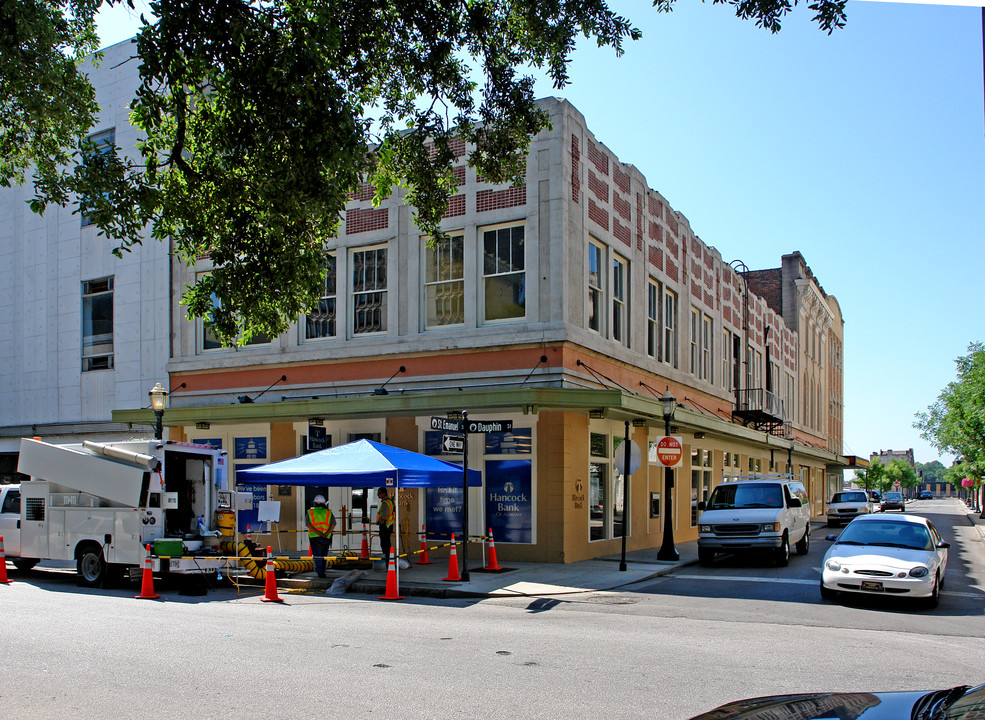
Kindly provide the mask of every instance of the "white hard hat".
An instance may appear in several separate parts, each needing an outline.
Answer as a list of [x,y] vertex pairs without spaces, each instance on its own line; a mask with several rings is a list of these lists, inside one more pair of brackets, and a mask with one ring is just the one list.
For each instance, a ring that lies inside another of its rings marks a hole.
[[322,495],[320,494],[315,496],[313,500],[313,504],[326,504],[326,498]]

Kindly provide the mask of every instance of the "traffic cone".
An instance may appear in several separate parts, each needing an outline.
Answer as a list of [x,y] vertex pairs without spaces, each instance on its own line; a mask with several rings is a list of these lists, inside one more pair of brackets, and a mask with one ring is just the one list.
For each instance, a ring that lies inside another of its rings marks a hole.
[[265,593],[261,601],[266,602],[284,602],[278,595],[275,578],[275,568],[273,559],[271,546],[268,546],[267,551],[265,574]]
[[429,559],[425,524],[422,524],[422,530],[421,549],[417,563],[420,565],[433,564]]
[[451,537],[451,549],[449,559],[449,576],[443,579],[445,581],[460,581],[461,579],[460,575],[454,534],[452,532]]
[[11,581],[8,578],[6,568],[6,563],[2,536],[0,536],[0,584],[10,584]]
[[378,599],[389,600],[399,600],[404,598],[398,595],[398,591],[396,573],[396,566],[395,559],[391,556],[389,562],[385,592],[384,596],[379,596]]
[[362,541],[360,555],[360,559],[369,559],[370,557],[368,539],[367,535],[366,524],[364,520],[362,523]]
[[489,547],[488,563],[484,570],[489,571],[501,571],[505,568],[499,567],[498,563],[492,531],[490,527],[489,532],[489,538],[490,542]]
[[151,548],[149,544],[145,546],[146,552],[143,562],[143,569],[141,591],[140,595],[134,597],[136,599],[157,599],[161,596],[155,593],[153,585],[153,576],[151,554]]

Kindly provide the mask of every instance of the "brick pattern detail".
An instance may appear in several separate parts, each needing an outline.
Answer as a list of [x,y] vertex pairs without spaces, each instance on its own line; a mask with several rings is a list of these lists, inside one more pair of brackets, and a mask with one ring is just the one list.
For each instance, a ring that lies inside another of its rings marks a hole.
[[628,195],[630,192],[630,179],[628,174],[623,172],[617,167],[613,167],[613,178],[616,185],[621,192]]
[[373,186],[367,183],[361,183],[357,191],[349,193],[348,198],[352,201],[364,201],[372,199],[374,195],[374,190]]
[[466,170],[465,166],[457,166],[453,168],[453,172],[454,178],[459,187],[464,185],[466,181]]
[[648,237],[652,240],[662,243],[663,241],[663,229],[656,223],[651,220],[648,224]]
[[644,247],[643,238],[643,202],[641,193],[637,193],[636,196],[637,203],[636,214],[636,227],[637,251],[642,252]]
[[647,209],[648,213],[658,220],[663,220],[663,205],[657,198],[647,195]]
[[628,247],[632,247],[631,238],[631,231],[629,227],[621,224],[618,220],[614,218],[612,231],[614,235]]
[[476,195],[476,208],[477,212],[483,212],[511,207],[521,206],[526,203],[526,186],[522,185],[518,187],[513,187],[498,191],[490,190],[479,191]]
[[648,249],[648,259],[651,265],[652,265],[659,270],[663,271],[663,251],[659,248],[655,246],[650,246]]
[[609,173],[609,163],[608,158],[604,153],[599,150],[595,144],[590,141],[588,141],[587,152],[588,159],[595,167],[599,174],[608,177]]
[[618,195],[614,194],[612,203],[615,210],[619,216],[626,220],[631,219],[631,208],[630,203]]
[[580,159],[579,140],[575,135],[571,135],[571,149],[572,171],[571,181],[572,193],[572,201],[578,204],[580,192]]
[[600,208],[590,197],[589,199],[588,215],[590,219],[600,226],[607,230],[609,229],[609,216],[607,211]]
[[449,198],[448,208],[443,217],[447,218],[452,217],[461,216],[465,214],[465,195],[459,195]]
[[714,309],[715,305],[714,304],[714,298],[711,292],[705,291],[703,296],[705,305],[710,309]]
[[668,230],[664,238],[668,254],[674,257],[675,259],[679,257],[679,246],[677,241],[674,237],[669,229]]
[[665,272],[669,279],[674,282],[679,282],[679,274],[677,265],[671,260],[667,257]]
[[466,144],[464,140],[456,138],[449,141],[449,147],[452,153],[458,158],[466,156]]
[[388,228],[389,212],[387,208],[381,208],[379,209],[351,209],[346,212],[346,233],[350,235],[359,233]]
[[590,169],[587,174],[588,176],[588,189],[601,201],[608,204],[609,200],[609,188],[607,184],[599,179]]

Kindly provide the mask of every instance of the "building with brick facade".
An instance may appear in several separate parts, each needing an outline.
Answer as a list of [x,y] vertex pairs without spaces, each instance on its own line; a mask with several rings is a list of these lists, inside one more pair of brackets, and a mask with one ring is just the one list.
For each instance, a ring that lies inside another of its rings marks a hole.
[[[123,428],[144,429],[153,420],[144,395],[157,380],[173,390],[164,420],[168,438],[225,447],[234,471],[363,437],[460,461],[431,417],[511,420],[512,431],[468,436],[469,466],[483,472],[483,487],[469,490],[469,534],[494,532],[500,559],[568,562],[618,553],[624,529],[630,550],[660,547],[668,511],[679,541],[697,537],[697,506],[725,476],[788,471],[805,480],[815,516],[842,485],[843,321],[837,300],[825,292],[798,251],[784,256],[776,269],[752,271],[696,236],[688,220],[632,165],[620,162],[590,130],[583,115],[563,99],[541,100],[553,124],[531,141],[523,185],[491,186],[468,167],[464,143],[457,148],[459,189],[442,224],[452,240],[434,247],[417,230],[399,189],[381,207],[372,207],[370,187],[352,195],[339,236],[330,243],[323,296],[317,306],[280,336],[234,349],[221,348],[200,321],[188,321],[175,298],[210,267],[206,258],[191,268],[169,260],[166,246],[149,244],[139,277],[158,301],[133,314],[130,309],[143,290],[116,299],[110,322],[114,357],[107,367],[86,367],[81,337],[66,338],[62,377],[66,386],[125,386],[90,418],[108,424],[89,433],[105,437]],[[16,262],[43,278],[59,266],[59,292],[73,309],[36,327],[38,364],[59,324],[83,326],[86,284],[96,275],[112,279],[115,293],[132,270],[106,253],[99,271],[40,253],[38,269],[17,255]],[[461,488],[401,492],[402,545],[415,547],[422,523],[437,537],[461,530]],[[676,400],[671,433],[682,438],[684,456],[669,500],[654,447],[666,427],[660,399],[668,391]],[[90,419],[87,411],[58,406],[55,398],[39,397],[36,406],[20,397],[16,421],[0,431],[11,439],[37,416],[66,423]],[[18,231],[2,235],[5,250],[56,217],[63,250],[80,242],[77,216],[23,217]],[[281,500],[281,531],[301,530],[305,489],[253,488],[254,497]],[[373,498],[356,489],[323,490],[348,527],[370,511]],[[139,346],[153,353],[153,362],[130,374],[132,358],[116,351],[144,334],[143,323],[167,342]],[[642,452],[642,465],[627,479],[615,460],[627,433]],[[303,549],[303,532],[284,540],[284,549]],[[8,367],[8,389],[28,370]],[[22,330],[7,326],[12,342]],[[0,389],[0,404],[13,397]]]

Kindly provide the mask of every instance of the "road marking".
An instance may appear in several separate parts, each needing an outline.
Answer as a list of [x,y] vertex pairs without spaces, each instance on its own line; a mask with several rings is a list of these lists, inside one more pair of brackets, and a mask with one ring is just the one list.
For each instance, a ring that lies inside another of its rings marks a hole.
[[784,584],[817,585],[819,581],[808,579],[784,578],[762,577],[702,575],[684,575],[672,574],[668,577],[691,580],[712,580],[736,582],[754,582]]

